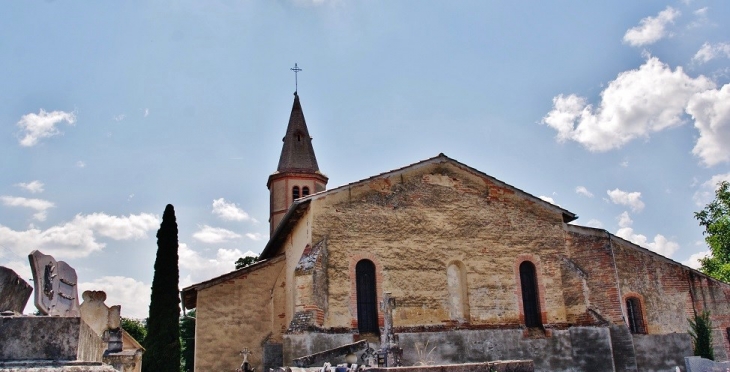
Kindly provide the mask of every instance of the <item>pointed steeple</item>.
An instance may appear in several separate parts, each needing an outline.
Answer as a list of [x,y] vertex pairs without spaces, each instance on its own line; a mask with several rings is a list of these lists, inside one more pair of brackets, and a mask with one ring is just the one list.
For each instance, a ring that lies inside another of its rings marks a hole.
[[267,182],[267,186],[270,192],[270,232],[271,235],[291,205],[296,199],[325,190],[329,178],[320,172],[314,152],[311,138],[308,131],[298,94],[296,92],[287,129],[283,142],[282,150],[276,172],[270,175]]
[[312,144],[312,140],[309,134],[299,98],[296,92],[285,137],[283,139],[283,145],[277,169],[278,172],[289,172],[293,171],[300,172],[318,172],[319,170]]

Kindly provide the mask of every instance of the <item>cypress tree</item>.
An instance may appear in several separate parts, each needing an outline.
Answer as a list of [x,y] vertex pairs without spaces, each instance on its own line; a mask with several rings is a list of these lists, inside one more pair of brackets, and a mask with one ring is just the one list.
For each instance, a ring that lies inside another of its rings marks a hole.
[[178,230],[173,206],[168,204],[165,209],[160,228],[157,233],[157,254],[154,266],[154,273],[149,311],[148,331],[144,341],[145,352],[143,356],[142,372],[180,372],[180,341],[179,320],[180,314],[178,284],[179,279],[178,258]]

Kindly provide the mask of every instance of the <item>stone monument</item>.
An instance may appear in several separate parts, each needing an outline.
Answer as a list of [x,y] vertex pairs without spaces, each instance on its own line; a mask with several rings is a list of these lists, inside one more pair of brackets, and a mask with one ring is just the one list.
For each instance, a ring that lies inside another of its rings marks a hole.
[[16,273],[11,269],[0,266],[0,314],[12,315],[21,314],[32,292],[32,287]]
[[140,363],[130,366],[120,365],[116,368],[102,362],[104,358],[123,351],[122,332],[120,325],[120,306],[109,308],[102,302],[107,298],[104,292],[85,291],[85,303],[80,306],[78,301],[77,276],[75,270],[63,261],[57,261],[51,256],[33,250],[29,256],[34,284],[34,302],[41,316],[27,316],[19,315],[30,297],[30,286],[9,269],[0,267],[0,371],[90,372],[136,371],[141,365],[141,347],[137,343]]

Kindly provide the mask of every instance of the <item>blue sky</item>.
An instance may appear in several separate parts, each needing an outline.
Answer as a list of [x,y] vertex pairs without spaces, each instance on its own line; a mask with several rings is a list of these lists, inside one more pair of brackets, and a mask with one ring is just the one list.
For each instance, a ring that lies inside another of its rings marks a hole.
[[487,2],[289,0],[76,2],[56,0],[6,3],[0,15],[0,160],[0,263],[30,278],[26,254],[36,248],[76,267],[82,289],[103,289],[126,316],[146,317],[160,217],[167,203],[174,204],[180,230],[181,288],[232,270],[235,259],[249,251],[260,253],[268,238],[268,175],[275,170],[293,98],[293,63],[300,66],[299,93],[321,170],[329,176],[331,188],[443,153],[532,194],[546,198],[581,216],[575,223],[599,227],[689,265],[708,248],[693,214],[712,198],[715,182],[730,178],[730,3],[722,1],[613,1],[609,2],[541,1]]

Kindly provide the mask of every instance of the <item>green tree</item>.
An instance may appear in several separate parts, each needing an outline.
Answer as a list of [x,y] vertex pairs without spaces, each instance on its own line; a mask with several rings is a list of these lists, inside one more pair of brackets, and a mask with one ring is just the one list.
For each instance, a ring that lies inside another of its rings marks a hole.
[[140,343],[143,342],[147,333],[147,330],[143,320],[130,318],[121,317],[121,327],[131,336]]
[[702,357],[710,360],[714,360],[714,353],[712,345],[712,324],[710,318],[710,314],[707,310],[699,314],[695,314],[694,319],[688,319],[690,324],[690,330],[689,332],[693,342],[694,355]]
[[180,319],[180,331],[182,351],[181,352],[181,370],[185,372],[194,370],[194,360],[195,338],[195,320],[196,312],[194,309],[187,312],[185,316]]
[[258,261],[258,256],[248,256],[244,257],[240,257],[235,263],[235,268],[238,269],[248,266]]
[[179,277],[178,258],[178,230],[173,206],[168,204],[165,209],[160,228],[157,233],[157,255],[155,260],[148,323],[148,331],[143,344],[146,349],[142,364],[143,372],[180,372],[180,339],[179,322],[180,314],[178,286]]
[[701,211],[695,213],[695,217],[704,229],[705,240],[710,248],[711,255],[700,260],[701,266],[700,270],[709,275],[725,282],[730,282],[730,184],[726,181],[718,183],[718,187],[715,193],[715,199],[710,203]]

